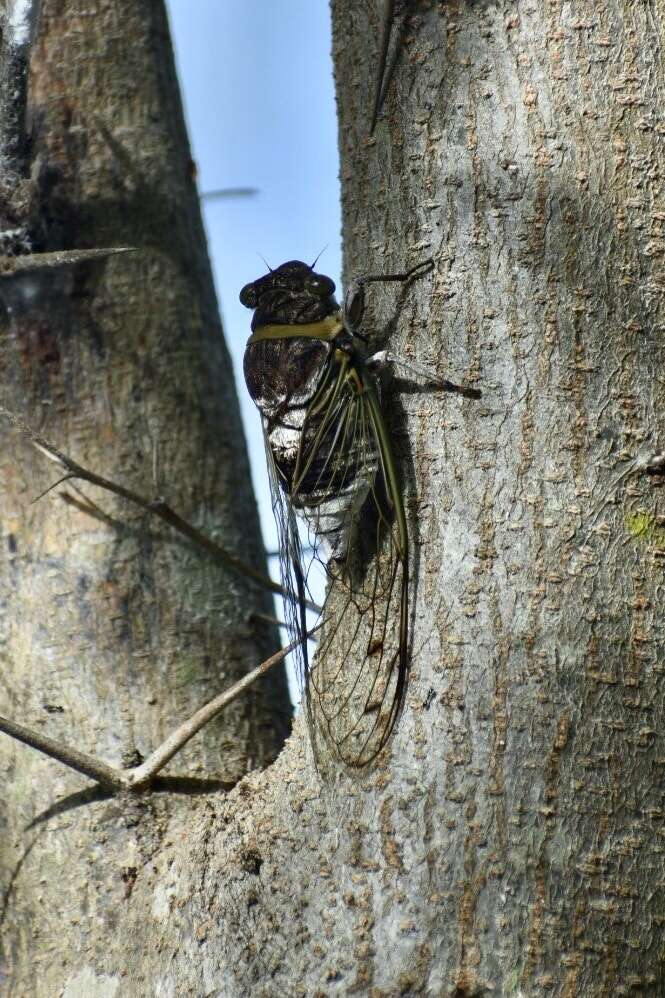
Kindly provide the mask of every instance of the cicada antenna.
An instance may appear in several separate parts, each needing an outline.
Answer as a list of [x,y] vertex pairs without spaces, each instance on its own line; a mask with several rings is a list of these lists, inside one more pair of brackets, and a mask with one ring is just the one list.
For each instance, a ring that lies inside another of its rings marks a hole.
[[326,244],[325,245],[316,257],[312,264],[310,265],[310,269],[313,270],[318,260],[328,247],[330,243]]

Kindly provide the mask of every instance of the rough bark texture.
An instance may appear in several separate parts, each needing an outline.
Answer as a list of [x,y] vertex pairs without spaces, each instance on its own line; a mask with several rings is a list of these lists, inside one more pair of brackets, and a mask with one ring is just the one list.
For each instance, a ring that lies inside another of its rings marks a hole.
[[[339,102],[347,271],[391,269],[433,255],[436,273],[401,296],[387,290],[375,295],[375,327],[389,331],[394,349],[453,378],[480,381],[485,395],[478,405],[415,391],[389,394],[386,401],[408,499],[415,551],[413,668],[407,706],[385,761],[360,779],[341,771],[323,785],[314,773],[301,727],[269,770],[247,776],[233,793],[190,802],[171,813],[167,836],[134,861],[125,901],[107,887],[122,844],[153,835],[152,805],[94,804],[86,817],[100,828],[92,855],[80,845],[76,811],[45,826],[53,854],[66,854],[73,873],[67,885],[46,883],[29,855],[21,892],[69,911],[57,963],[48,931],[39,939],[40,978],[30,977],[27,952],[17,952],[18,994],[163,995],[494,994],[580,996],[663,993],[663,663],[662,595],[665,536],[656,478],[637,473],[634,458],[663,449],[662,298],[664,289],[663,0],[416,2],[376,138],[367,140],[376,11],[363,0],[334,0],[333,15]],[[75,783],[53,767],[40,806],[55,802]],[[10,774],[18,787],[30,787],[31,771],[23,753]],[[32,540],[46,551],[54,521],[44,518]],[[117,452],[125,473],[137,472],[128,452]]]
[[[263,558],[230,362],[223,344],[162,2],[45,0],[31,52],[27,112],[27,140],[4,144],[5,163],[26,178],[18,192],[30,209],[22,219],[15,199],[1,213],[11,229],[20,228],[34,250],[126,245],[138,251],[100,264],[2,284],[0,400],[81,463],[148,496],[164,496],[175,509],[229,549],[259,567]],[[56,467],[3,424],[0,481],[0,712],[117,764],[149,753],[175,724],[277,648],[277,633],[250,620],[252,610],[271,611],[271,602],[261,591],[223,570],[163,526],[103,492],[65,486],[31,506],[30,501],[59,476]],[[169,813],[187,812],[196,780],[184,784],[180,796],[158,795],[138,801],[85,803],[87,781],[2,735],[0,739],[0,914],[3,918],[0,993],[56,995],[89,954],[107,951],[138,871],[158,849]],[[206,779],[212,788],[274,758],[288,729],[288,694],[278,670],[203,732],[170,766],[168,773]],[[82,510],[84,492],[112,521]],[[78,508],[62,501],[64,491],[81,503]],[[39,822],[55,806],[64,812]]]

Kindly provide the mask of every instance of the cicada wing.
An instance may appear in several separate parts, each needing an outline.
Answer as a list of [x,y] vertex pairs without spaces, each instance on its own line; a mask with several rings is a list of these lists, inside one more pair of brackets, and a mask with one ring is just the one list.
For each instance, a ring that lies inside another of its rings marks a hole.
[[308,607],[315,605],[308,581],[310,573],[308,563],[311,559],[305,560],[295,512],[280,482],[266,427],[264,426],[264,439],[273,513],[277,529],[281,581],[284,592],[283,605],[284,618],[290,641],[294,646],[292,655],[300,688],[304,691],[309,670],[308,624],[315,626],[315,620],[308,621]]
[[[343,543],[326,562],[328,585],[316,655],[308,671],[306,702],[315,754],[320,760],[326,746],[348,766],[363,767],[372,762],[385,745],[397,719],[406,689],[408,654],[408,545],[403,504],[389,438],[369,375],[356,371],[366,384],[363,392],[349,391],[338,397],[319,461],[321,495],[343,497],[349,519],[342,534]],[[329,534],[329,504],[322,502],[320,518],[311,525],[318,538]],[[354,502],[353,489],[359,492]]]

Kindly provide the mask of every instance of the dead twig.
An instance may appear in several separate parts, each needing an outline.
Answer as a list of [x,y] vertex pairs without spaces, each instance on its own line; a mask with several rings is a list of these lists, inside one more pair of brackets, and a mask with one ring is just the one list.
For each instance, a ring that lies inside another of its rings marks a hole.
[[[231,554],[177,514],[162,498],[150,500],[131,490],[85,468],[57,448],[35,431],[18,415],[0,404],[0,414],[32,441],[33,445],[49,459],[59,465],[64,472],[61,478],[37,497],[36,501],[61,484],[74,479],[87,482],[120,496],[159,518],[208,553],[214,560],[273,593],[289,600],[289,596],[281,586],[266,575]],[[320,607],[307,600],[307,608],[320,613]]]
[[15,256],[0,256],[0,280],[7,280],[41,271],[47,271],[58,270],[104,259],[113,255],[134,252],[134,247],[108,247],[79,250],[63,250],[51,252],[26,254]]
[[258,679],[280,662],[293,650],[298,642],[294,642],[267,659],[231,687],[214,698],[180,726],[139,766],[127,769],[110,766],[96,758],[39,733],[27,727],[0,716],[0,731],[91,778],[107,790],[114,793],[146,790],[160,771],[195,734]]

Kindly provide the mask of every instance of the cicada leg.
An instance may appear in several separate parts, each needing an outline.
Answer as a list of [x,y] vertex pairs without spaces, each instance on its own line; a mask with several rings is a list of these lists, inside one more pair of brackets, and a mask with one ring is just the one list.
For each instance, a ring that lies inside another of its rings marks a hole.
[[362,334],[359,328],[365,313],[365,287],[371,283],[404,283],[410,280],[417,280],[433,269],[434,263],[433,259],[428,259],[401,273],[374,275],[359,275],[353,279],[345,296],[343,310],[343,318],[344,324],[348,331],[366,342],[367,337]]
[[[371,283],[405,282],[418,279],[434,268],[434,262],[430,258],[403,273],[378,275],[360,275],[353,280],[345,297],[343,315],[344,327],[355,336],[367,342],[367,338],[359,329],[365,312],[365,287]],[[459,394],[470,399],[480,399],[481,391],[475,388],[459,385],[446,379],[441,378],[431,372],[404,361],[388,351],[379,351],[365,361],[366,367],[377,372],[384,371],[391,367],[396,367],[422,380],[427,384],[444,391]]]
[[397,368],[421,380],[426,384],[444,391],[458,394],[471,399],[479,399],[483,396],[480,389],[467,386],[459,385],[446,379],[442,379],[432,372],[408,362],[403,361],[390,352],[384,350],[376,353],[366,360],[365,365],[370,371],[382,372],[393,368]]

